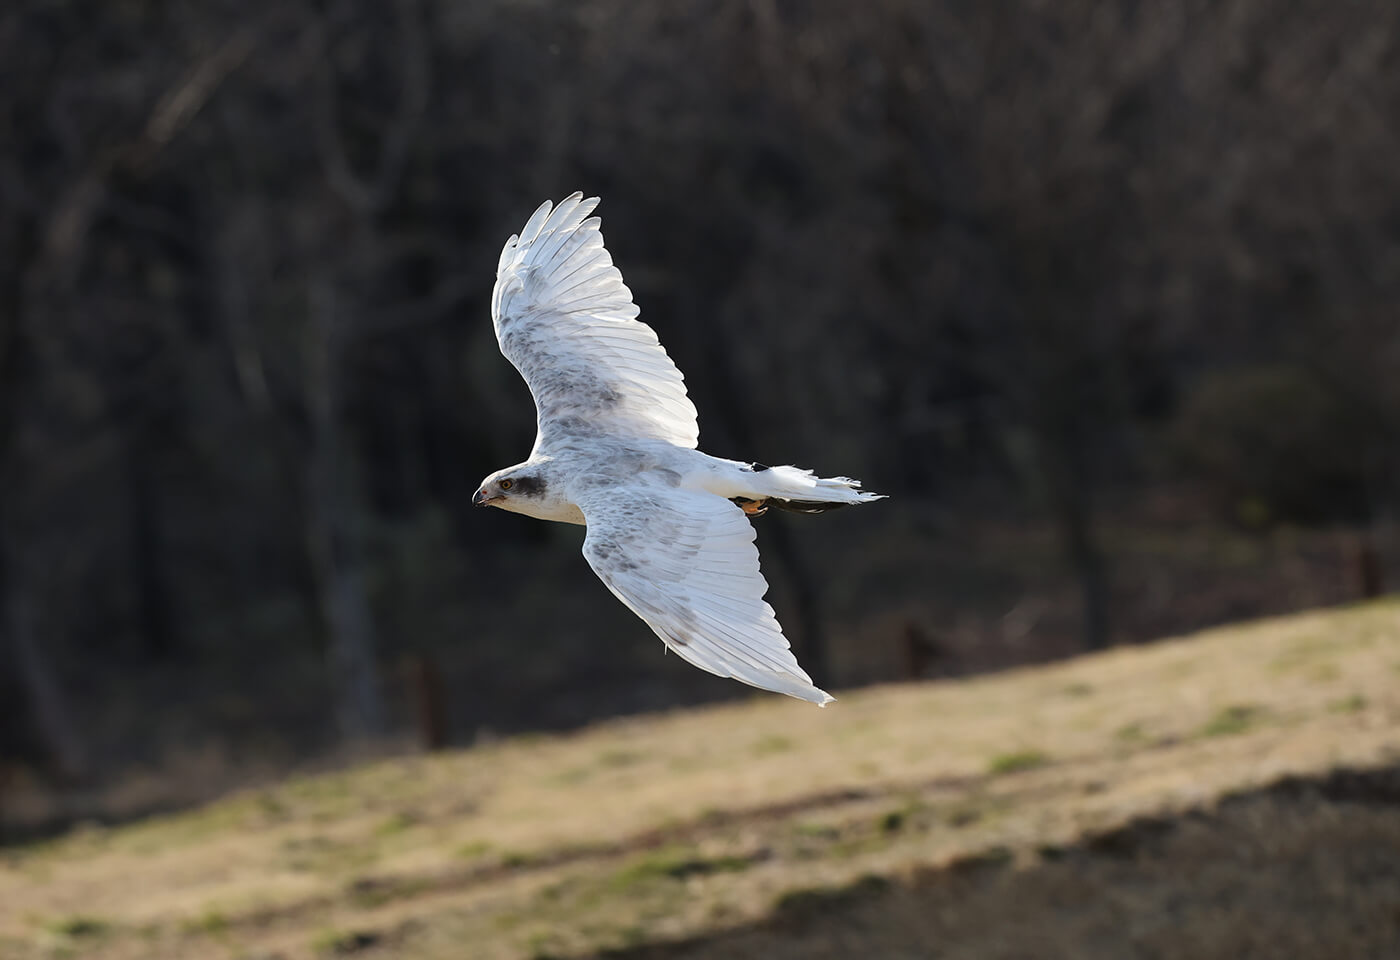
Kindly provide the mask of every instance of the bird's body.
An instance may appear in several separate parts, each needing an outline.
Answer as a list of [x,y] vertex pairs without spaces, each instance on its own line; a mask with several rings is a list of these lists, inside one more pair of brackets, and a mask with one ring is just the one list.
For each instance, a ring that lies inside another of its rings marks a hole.
[[614,594],[650,625],[670,649],[701,669],[823,705],[832,699],[799,667],[764,595],[750,518],[771,507],[814,513],[879,498],[848,478],[822,479],[803,469],[720,459],[698,451],[698,420],[679,373],[650,328],[636,319],[637,309],[603,245],[598,218],[586,218],[598,201],[575,194],[558,205],[544,204],[503,251],[493,298],[493,316],[501,350],[523,374],[537,403],[538,435],[529,459],[486,477],[473,500],[541,519],[587,525],[584,558]]
[[537,479],[537,488],[529,491],[532,495],[507,498],[499,504],[502,509],[545,520],[578,524],[587,523],[577,501],[599,485],[640,483],[700,493],[763,506],[800,504],[803,512],[818,512],[861,501],[862,495],[845,480],[821,480],[793,467],[773,467],[718,458],[664,441],[599,436],[581,444],[567,441],[534,452],[530,459],[498,473],[502,475],[521,473]]

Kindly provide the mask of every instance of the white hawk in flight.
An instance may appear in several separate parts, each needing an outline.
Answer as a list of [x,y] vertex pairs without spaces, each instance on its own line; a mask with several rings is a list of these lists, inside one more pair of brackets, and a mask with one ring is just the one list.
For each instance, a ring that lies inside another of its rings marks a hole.
[[492,300],[494,327],[502,352],[525,378],[536,404],[538,431],[529,459],[486,476],[472,501],[547,520],[587,525],[584,558],[613,594],[655,631],[669,648],[696,667],[761,688],[823,705],[832,700],[799,666],[770,607],[749,518],[770,507],[812,513],[881,498],[848,478],[822,479],[803,469],[719,459],[698,451],[697,411],[684,390],[683,378],[651,327],[637,319],[639,310],[604,245],[599,218],[588,216],[600,201],[574,193],[555,207],[547,200],[502,250]]

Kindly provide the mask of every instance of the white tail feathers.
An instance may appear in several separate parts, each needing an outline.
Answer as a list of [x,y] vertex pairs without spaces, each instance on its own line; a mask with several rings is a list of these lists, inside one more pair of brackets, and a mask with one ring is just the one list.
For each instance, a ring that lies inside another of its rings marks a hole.
[[773,498],[800,504],[822,504],[843,505],[869,502],[884,498],[884,495],[861,490],[861,481],[849,478],[819,478],[811,471],[792,466],[765,467],[760,464],[753,464],[748,469],[752,470],[753,499]]

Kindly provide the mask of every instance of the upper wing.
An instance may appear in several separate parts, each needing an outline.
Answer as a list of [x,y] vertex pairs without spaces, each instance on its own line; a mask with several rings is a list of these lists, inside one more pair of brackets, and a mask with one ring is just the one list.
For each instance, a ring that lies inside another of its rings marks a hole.
[[760,571],[754,530],[741,509],[719,496],[644,483],[603,487],[576,498],[586,518],[587,532],[583,552],[589,564],[614,594],[656,632],[671,650],[702,670],[822,705],[835,698],[815,687],[795,659],[770,606],[762,599],[768,587]]
[[693,449],[698,441],[697,413],[686,393],[682,376],[649,326],[637,320],[639,311],[604,245],[598,217],[587,217],[599,201],[574,192],[554,209],[549,201],[539,207],[518,236],[512,236],[502,251],[492,301],[494,327],[503,353],[524,376],[536,403],[539,434],[536,449],[552,436],[606,433],[662,439]]

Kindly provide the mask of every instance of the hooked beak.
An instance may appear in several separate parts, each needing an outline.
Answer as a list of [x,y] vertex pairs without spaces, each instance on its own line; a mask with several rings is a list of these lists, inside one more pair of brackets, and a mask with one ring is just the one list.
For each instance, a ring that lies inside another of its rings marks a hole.
[[484,505],[490,502],[491,498],[487,496],[485,488],[481,488],[476,491],[471,502],[475,505]]

